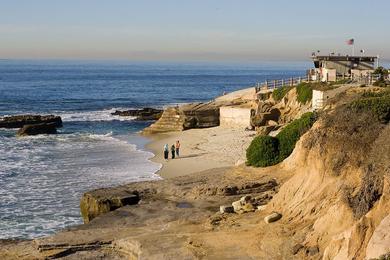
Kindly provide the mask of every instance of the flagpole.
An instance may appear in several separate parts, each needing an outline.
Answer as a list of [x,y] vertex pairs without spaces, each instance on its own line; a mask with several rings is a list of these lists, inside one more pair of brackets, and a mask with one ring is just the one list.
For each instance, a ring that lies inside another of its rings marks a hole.
[[355,51],[354,42],[352,45],[352,56],[354,56],[354,49]]

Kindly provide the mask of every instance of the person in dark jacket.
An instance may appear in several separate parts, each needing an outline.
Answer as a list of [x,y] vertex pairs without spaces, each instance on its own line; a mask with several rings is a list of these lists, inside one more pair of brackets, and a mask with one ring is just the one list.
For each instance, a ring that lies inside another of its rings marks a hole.
[[171,153],[172,159],[175,159],[175,145],[172,145],[171,148]]
[[164,147],[164,158],[167,162],[168,161],[169,149],[168,144],[165,144]]

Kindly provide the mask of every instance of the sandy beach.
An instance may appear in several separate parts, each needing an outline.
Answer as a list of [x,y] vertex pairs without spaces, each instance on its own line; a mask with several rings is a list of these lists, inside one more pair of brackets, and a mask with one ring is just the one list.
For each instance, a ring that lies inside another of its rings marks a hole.
[[[245,152],[255,134],[255,132],[232,128],[217,127],[204,129],[193,129],[185,131],[152,135],[149,137],[153,140],[145,147],[156,155],[152,159],[152,161],[163,164],[161,170],[156,173],[165,178],[169,178],[191,174],[210,169],[237,165],[245,162]],[[165,143],[170,146],[176,142],[177,139],[181,142],[180,157],[172,160],[170,155],[167,163],[163,157],[163,147]]]

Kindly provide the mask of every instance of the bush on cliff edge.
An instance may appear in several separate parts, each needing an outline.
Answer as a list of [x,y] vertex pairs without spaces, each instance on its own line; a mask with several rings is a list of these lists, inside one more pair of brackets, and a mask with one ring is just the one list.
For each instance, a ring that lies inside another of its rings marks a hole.
[[255,137],[248,148],[246,152],[246,156],[247,160],[246,164],[250,166],[261,167],[265,167],[277,164],[287,158],[291,154],[295,147],[296,143],[303,134],[309,130],[315,121],[315,113],[309,112],[302,115],[299,119],[295,120],[285,127],[276,137],[266,136],[261,136]]
[[[388,123],[390,120],[390,92],[385,91],[380,93],[372,94],[372,97],[365,98],[359,99],[349,104],[349,108],[353,109],[356,112],[369,111],[373,113],[382,123]],[[369,97],[369,94],[364,95]]]
[[313,88],[310,83],[301,83],[296,86],[297,95],[297,99],[301,104],[305,104],[306,103],[312,99]]
[[272,92],[272,96],[275,101],[279,101],[293,88],[290,86],[284,86],[277,88]]
[[279,162],[280,162],[287,158],[291,154],[295,147],[296,142],[300,139],[301,136],[309,130],[315,121],[315,116],[313,112],[309,112],[302,115],[299,119],[295,120],[288,125],[283,129],[281,131],[276,137],[279,141]]
[[248,148],[246,152],[247,161],[247,165],[258,167],[266,167],[278,163],[278,139],[270,136],[256,136],[253,140]]

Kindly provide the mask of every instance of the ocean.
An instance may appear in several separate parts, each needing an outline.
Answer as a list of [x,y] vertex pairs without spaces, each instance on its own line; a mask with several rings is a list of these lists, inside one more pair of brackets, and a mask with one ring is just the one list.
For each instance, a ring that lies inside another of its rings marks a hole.
[[150,161],[153,154],[145,150],[146,138],[139,136],[138,132],[151,123],[136,121],[132,118],[112,116],[111,111],[148,107],[162,108],[170,105],[209,100],[224,93],[251,86],[266,79],[277,79],[303,75],[310,62],[265,62],[257,64],[161,63],[112,61],[0,60],[0,116],[20,114],[54,114],[62,117],[64,126],[58,130],[60,134],[15,138],[16,129],[0,129],[0,238],[35,238],[51,234],[68,226],[81,224],[82,220],[79,210],[79,201],[83,193],[91,189],[113,186],[138,181],[160,179],[155,173],[162,166]]

